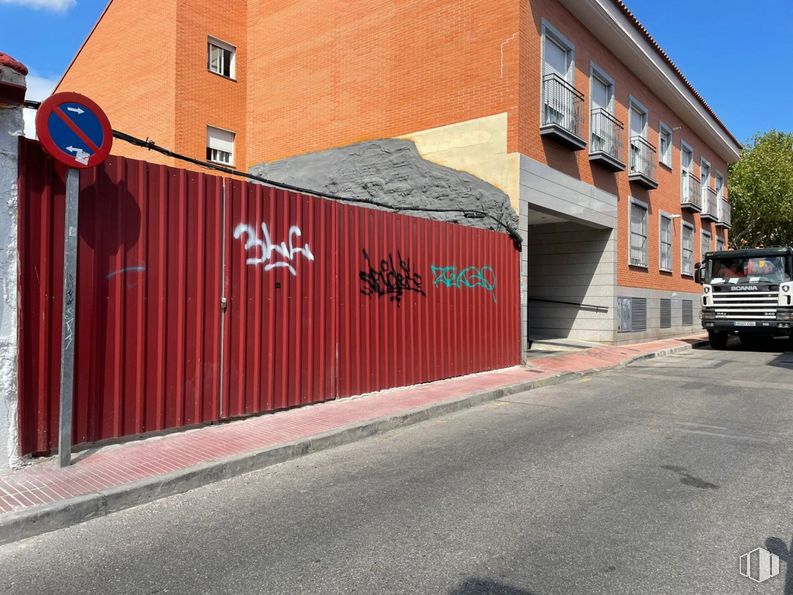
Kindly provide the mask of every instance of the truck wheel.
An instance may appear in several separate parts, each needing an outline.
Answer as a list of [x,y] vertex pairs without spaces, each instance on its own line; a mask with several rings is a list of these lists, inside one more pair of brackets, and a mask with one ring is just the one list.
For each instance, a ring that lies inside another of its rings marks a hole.
[[710,347],[715,350],[722,350],[726,348],[728,338],[728,334],[725,332],[713,331],[709,331],[708,334]]

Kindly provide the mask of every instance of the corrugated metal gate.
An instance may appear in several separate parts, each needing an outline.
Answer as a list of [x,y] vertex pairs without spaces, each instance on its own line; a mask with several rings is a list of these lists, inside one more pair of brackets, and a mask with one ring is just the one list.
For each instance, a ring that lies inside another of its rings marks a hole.
[[[519,257],[508,235],[359,207],[240,181],[111,156],[104,165],[81,173],[76,342],[74,440],[83,443],[214,421],[512,365],[519,363]],[[49,452],[57,442],[64,193],[65,173],[31,141],[20,141],[20,439],[22,453]]]

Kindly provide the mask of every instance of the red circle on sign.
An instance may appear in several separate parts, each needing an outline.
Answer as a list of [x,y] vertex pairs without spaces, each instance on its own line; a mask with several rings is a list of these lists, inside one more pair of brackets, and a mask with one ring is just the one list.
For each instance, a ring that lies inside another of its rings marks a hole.
[[[98,165],[106,159],[112,147],[112,129],[105,113],[94,101],[80,94],[72,92],[62,92],[48,97],[39,107],[36,116],[36,133],[43,147],[52,157],[70,167],[84,169]],[[74,154],[60,147],[53,139],[48,124],[53,113],[57,115],[75,135],[82,139],[89,138],[79,128],[77,124],[64,114],[61,106],[70,103],[76,103],[88,109],[97,118],[102,130],[102,143],[86,158],[80,159],[80,153]]]

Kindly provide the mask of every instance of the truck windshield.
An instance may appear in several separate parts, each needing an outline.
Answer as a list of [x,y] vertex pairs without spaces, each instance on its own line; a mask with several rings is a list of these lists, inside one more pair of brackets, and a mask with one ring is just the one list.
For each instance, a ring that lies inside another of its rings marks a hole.
[[791,281],[791,271],[786,265],[784,256],[761,257],[746,258],[725,258],[712,260],[710,280],[711,283],[738,283],[749,282],[756,283],[761,282],[775,283]]

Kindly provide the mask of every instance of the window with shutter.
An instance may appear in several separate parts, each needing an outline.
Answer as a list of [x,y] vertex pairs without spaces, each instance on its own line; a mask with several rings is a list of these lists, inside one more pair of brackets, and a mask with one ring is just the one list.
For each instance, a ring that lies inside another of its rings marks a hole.
[[235,133],[214,127],[207,126],[207,152],[206,157],[207,161],[231,166],[234,165],[234,155]]

